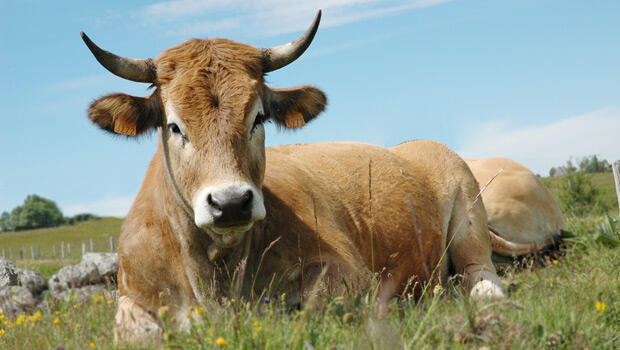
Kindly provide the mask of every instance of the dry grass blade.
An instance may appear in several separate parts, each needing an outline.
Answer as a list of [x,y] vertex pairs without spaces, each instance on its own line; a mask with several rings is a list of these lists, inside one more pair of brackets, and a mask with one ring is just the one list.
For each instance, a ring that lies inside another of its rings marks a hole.
[[259,261],[256,271],[255,271],[251,287],[251,293],[253,293],[256,280],[257,277],[263,261],[266,254],[282,237],[280,236],[271,242],[263,252]]

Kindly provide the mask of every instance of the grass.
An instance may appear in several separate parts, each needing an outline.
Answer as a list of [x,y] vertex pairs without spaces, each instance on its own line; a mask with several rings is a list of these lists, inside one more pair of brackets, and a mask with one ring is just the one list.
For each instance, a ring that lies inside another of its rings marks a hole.
[[[355,349],[376,348],[478,348],[484,346],[495,348],[546,348],[557,349],[583,348],[612,349],[620,346],[620,248],[609,248],[594,241],[594,230],[600,218],[569,218],[567,227],[577,235],[575,242],[560,260],[549,261],[547,266],[520,272],[508,272],[502,279],[509,298],[499,302],[475,303],[462,295],[458,286],[449,286],[431,293],[422,302],[406,301],[394,302],[390,315],[382,320],[376,316],[376,306],[370,294],[357,295],[328,299],[303,311],[286,311],[279,300],[247,302],[229,299],[223,303],[211,302],[206,310],[199,308],[193,311],[194,320],[189,334],[166,330],[163,342],[164,348],[211,349],[221,347],[217,342],[231,348],[256,349],[302,348],[308,344],[318,349],[333,348]],[[41,313],[39,321],[36,312],[23,316],[18,326],[20,315],[5,314],[0,326],[5,332],[0,337],[0,348],[88,348],[92,343],[97,348],[113,348],[112,323],[116,301],[102,298],[61,302],[48,302],[37,311]]]
[[[90,250],[90,239],[93,240],[93,251],[109,252],[109,237],[113,236],[116,244],[118,240],[122,219],[111,217],[101,219],[85,221],[75,225],[15,232],[0,233],[0,249],[5,252],[5,257],[9,258],[9,252],[12,251],[12,260],[16,262],[17,266],[37,271],[49,277],[64,265],[73,264],[81,259],[82,249],[82,244],[85,243],[88,250]],[[60,261],[61,247],[61,242],[65,242],[65,259]],[[30,246],[34,247],[36,259],[31,259]],[[53,257],[53,246],[55,246],[57,259]],[[20,260],[20,252],[23,248],[24,258]],[[69,243],[71,249],[69,254],[68,248]],[[38,253],[40,248],[40,256]]]
[[[601,217],[567,217],[567,229],[576,235],[564,256],[556,260],[547,260],[544,267],[534,267],[521,271],[508,271],[502,278],[507,297],[504,301],[476,303],[463,296],[458,285],[449,285],[431,292],[419,302],[408,300],[394,301],[387,317],[379,319],[373,293],[349,295],[337,298],[324,298],[301,311],[287,311],[280,300],[246,302],[238,300],[210,301],[206,309],[195,308],[190,333],[177,332],[166,326],[162,344],[164,348],[183,349],[213,349],[217,348],[268,349],[294,348],[345,349],[491,348],[496,349],[569,349],[578,348],[615,349],[620,347],[620,247],[613,248],[597,240],[596,230]],[[81,300],[76,298],[63,302],[48,300],[26,315],[7,313],[0,315],[0,349],[61,348],[114,348],[112,326],[117,303],[114,298],[97,297]],[[73,226],[0,235],[0,247],[40,244],[43,249],[64,240],[77,246],[90,237],[119,236],[121,219],[107,218]],[[64,265],[76,262],[77,257],[64,260],[18,260],[18,265],[37,269],[48,276]],[[615,194],[612,178],[606,174],[596,174],[593,180],[603,193]]]
[[[606,173],[601,173],[587,174],[590,178],[594,187],[598,189],[599,193],[596,199],[604,204],[608,208],[610,213],[618,213],[618,201],[615,188],[613,173],[608,172]],[[541,179],[543,183],[557,199],[558,185],[562,180],[563,177],[549,177]]]

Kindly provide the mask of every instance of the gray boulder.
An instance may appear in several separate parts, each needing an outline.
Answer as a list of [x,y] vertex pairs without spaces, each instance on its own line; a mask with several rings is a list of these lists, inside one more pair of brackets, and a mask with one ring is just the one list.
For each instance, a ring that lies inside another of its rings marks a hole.
[[115,276],[118,268],[118,263],[117,254],[113,253],[86,253],[83,257],[82,261],[75,265],[63,267],[59,272],[48,279],[48,284],[51,294],[55,295],[67,289],[74,288],[79,288],[85,286],[104,283]]
[[48,283],[44,276],[37,272],[19,268],[15,268],[18,278],[18,284],[26,288],[35,296],[39,295],[42,292],[48,288]]
[[81,262],[90,262],[96,265],[99,275],[104,283],[106,278],[115,278],[118,268],[118,258],[117,253],[91,253],[93,252],[84,254]]
[[21,312],[33,309],[37,304],[39,300],[35,298],[32,294],[27,288],[20,286],[8,286],[0,289],[0,309],[7,310],[16,310],[17,312]]
[[14,286],[18,284],[18,277],[15,271],[15,265],[11,262],[5,259],[0,258],[0,289],[9,286]]

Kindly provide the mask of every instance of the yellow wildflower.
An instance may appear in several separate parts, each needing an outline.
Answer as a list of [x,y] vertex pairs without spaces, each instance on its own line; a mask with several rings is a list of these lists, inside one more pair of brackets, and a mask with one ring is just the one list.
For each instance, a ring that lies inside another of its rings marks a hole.
[[60,320],[57,316],[53,321],[53,322],[55,325],[59,325],[61,321]]
[[10,322],[7,324],[8,329],[9,328],[13,328],[14,327],[14,323]]
[[254,318],[253,324],[255,327],[259,325],[259,322],[257,318]]
[[114,300],[113,299],[109,299],[108,301],[107,299],[107,304],[110,305],[114,303]]
[[104,296],[102,295],[96,295],[98,296],[93,296],[93,301],[96,303],[98,303],[104,300]]
[[76,304],[72,306],[74,307],[72,308],[77,309],[79,305],[77,304]]
[[554,259],[552,262],[554,265],[558,265],[559,262],[557,262],[559,261]]
[[0,314],[0,320],[4,320],[5,316],[1,313]]
[[228,345],[228,343],[224,338],[220,337],[216,339],[215,344],[219,346],[224,346]]
[[195,308],[195,313],[198,315],[203,315],[205,313],[205,309],[203,307],[199,306]]
[[0,336],[4,335],[5,334],[5,330],[4,329],[0,329]]
[[596,310],[602,313],[604,313],[606,309],[606,305],[605,303],[601,301],[597,301],[595,305]]
[[599,219],[599,221],[603,221],[604,220],[602,216],[600,216]]
[[89,347],[89,348],[93,349],[96,348],[96,344],[94,342],[90,342]]
[[25,319],[25,315],[24,314],[20,314],[17,318],[16,322],[15,322],[17,326],[18,326],[24,323]]

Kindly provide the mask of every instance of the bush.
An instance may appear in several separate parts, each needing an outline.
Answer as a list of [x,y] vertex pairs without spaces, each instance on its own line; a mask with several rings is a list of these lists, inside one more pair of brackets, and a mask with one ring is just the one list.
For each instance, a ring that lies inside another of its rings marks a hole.
[[563,177],[557,185],[557,197],[561,210],[566,214],[570,214],[578,216],[593,214],[597,215],[606,212],[610,209],[608,204],[598,199],[599,191],[593,184],[591,180],[591,176],[580,171],[569,174]]

